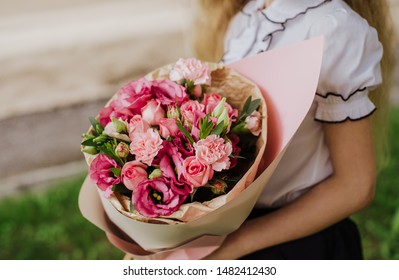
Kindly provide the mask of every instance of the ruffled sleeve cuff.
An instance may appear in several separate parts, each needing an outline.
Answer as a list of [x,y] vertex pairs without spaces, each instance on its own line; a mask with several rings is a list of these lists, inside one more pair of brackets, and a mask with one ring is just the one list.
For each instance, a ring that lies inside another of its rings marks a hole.
[[348,98],[345,98],[341,95],[333,93],[329,93],[325,95],[320,94],[316,94],[315,100],[317,104],[315,119],[317,121],[329,123],[339,123],[344,121],[349,120],[353,121],[362,119],[367,117],[373,114],[376,109],[375,105],[372,103],[368,96],[368,89],[364,88],[356,91],[348,96]]

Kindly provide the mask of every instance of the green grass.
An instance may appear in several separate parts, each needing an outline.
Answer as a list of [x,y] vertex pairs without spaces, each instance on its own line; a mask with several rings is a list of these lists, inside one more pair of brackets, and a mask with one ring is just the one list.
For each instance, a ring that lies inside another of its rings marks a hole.
[[85,175],[80,176],[60,182],[44,193],[31,193],[15,198],[3,199],[0,204],[0,259],[39,259],[43,260],[72,259],[121,259],[124,255],[112,246],[107,240],[103,232],[83,218],[78,208],[78,194]]
[[390,116],[389,131],[389,137],[391,148],[391,159],[388,165],[378,175],[376,196],[372,204],[366,209],[354,217],[358,224],[362,234],[365,257],[368,259],[399,259],[399,167],[399,108],[392,108]]
[[[125,255],[110,244],[102,231],[83,218],[78,208],[77,202],[79,190],[85,174],[63,181],[41,193],[28,193],[18,197],[0,200],[0,259],[116,259],[120,259]],[[399,108],[392,110],[390,121],[390,136],[392,148],[392,159],[389,165],[379,174],[377,194],[372,205],[354,217],[360,228],[363,241],[365,255],[366,259],[399,259],[399,140]]]

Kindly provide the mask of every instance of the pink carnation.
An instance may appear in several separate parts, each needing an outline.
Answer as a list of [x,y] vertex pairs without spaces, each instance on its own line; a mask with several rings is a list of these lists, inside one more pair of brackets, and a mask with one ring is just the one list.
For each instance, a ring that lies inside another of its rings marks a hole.
[[199,161],[205,164],[211,165],[214,171],[221,171],[224,169],[229,169],[230,165],[230,161],[229,157],[232,152],[232,144],[229,142],[225,143],[224,139],[218,136],[214,135],[209,135],[207,138],[200,140],[196,143],[194,143],[194,148],[196,152],[196,156]]
[[90,165],[89,174],[90,178],[99,188],[105,192],[106,196],[109,196],[112,192],[112,186],[120,183],[120,178],[115,176],[111,170],[111,168],[119,168],[118,164],[111,158],[104,154],[99,154],[95,158]]
[[128,125],[128,131],[130,139],[134,139],[133,138],[135,134],[147,132],[147,131],[150,127],[150,125],[142,119],[141,115],[135,115],[134,117],[130,119],[130,121]]
[[152,218],[162,216],[168,216],[174,213],[186,199],[188,195],[182,195],[175,192],[173,190],[171,187],[171,183],[168,179],[164,178],[154,178],[156,179],[147,180],[143,181],[137,185],[132,194],[132,202],[135,209],[142,215],[146,217]]
[[192,58],[184,59],[180,58],[177,62],[174,67],[170,73],[170,79],[174,81],[180,81],[184,79],[192,81],[195,85],[200,84],[210,84],[210,73],[208,66],[199,60]]
[[131,154],[135,155],[137,160],[142,162],[150,166],[153,160],[158,153],[158,151],[162,149],[162,145],[163,141],[157,131],[153,129],[149,129],[145,132],[141,133],[132,133],[132,141],[130,145],[130,150]]
[[187,181],[187,182],[191,183],[194,187],[198,187],[203,186],[211,179],[212,179],[214,172],[210,165],[200,162],[194,155],[193,157],[189,157],[184,160],[183,167],[183,175]]

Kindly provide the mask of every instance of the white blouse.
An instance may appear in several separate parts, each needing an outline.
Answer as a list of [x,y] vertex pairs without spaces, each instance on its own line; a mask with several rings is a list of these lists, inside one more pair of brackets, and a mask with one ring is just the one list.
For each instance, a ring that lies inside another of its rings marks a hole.
[[310,189],[314,185],[330,176],[333,172],[328,148],[325,142],[322,127],[322,122],[337,123],[349,120],[359,120],[372,114],[376,108],[368,97],[369,90],[381,83],[380,62],[382,55],[382,47],[378,39],[377,32],[342,0],[274,0],[270,6],[264,9],[264,0],[251,0],[232,20],[226,35],[225,44],[225,53],[221,62],[226,64],[257,53],[285,46],[311,38],[324,35],[324,46],[322,66],[316,94],[311,108],[296,134],[279,166],[258,200],[257,207],[279,207],[292,201]]

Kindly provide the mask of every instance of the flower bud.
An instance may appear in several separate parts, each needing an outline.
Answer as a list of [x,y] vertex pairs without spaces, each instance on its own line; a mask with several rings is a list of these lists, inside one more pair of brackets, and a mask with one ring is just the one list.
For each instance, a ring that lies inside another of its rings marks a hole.
[[125,123],[117,119],[113,118],[112,117],[112,121],[115,129],[117,133],[127,133],[127,127]]
[[115,149],[115,153],[117,156],[121,158],[125,158],[130,154],[130,150],[129,145],[123,142],[120,142]]
[[176,120],[180,120],[181,115],[179,107],[175,105],[168,105],[167,116],[167,118],[175,119]]
[[212,116],[218,118],[222,113],[225,107],[226,99],[224,96],[219,102],[217,106],[214,109],[212,113]]
[[104,134],[102,134],[93,139],[93,142],[97,144],[101,144],[105,142],[108,138],[108,136]]
[[163,176],[162,171],[159,169],[154,169],[148,177],[150,179],[152,179],[159,178]]
[[212,192],[216,195],[220,195],[225,194],[228,186],[227,185],[224,181],[216,179],[213,179],[209,181],[206,186],[210,188]]
[[228,110],[225,106],[222,112],[218,118],[217,123],[218,124],[222,122],[224,123],[223,129],[225,132],[228,128],[230,123],[230,119],[228,114]]
[[96,148],[92,146],[86,146],[82,148],[81,147],[81,152],[89,154],[94,155],[98,154],[98,152]]

